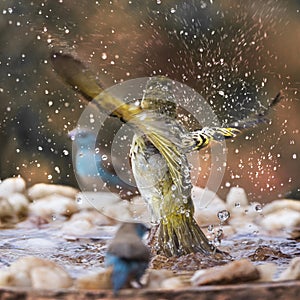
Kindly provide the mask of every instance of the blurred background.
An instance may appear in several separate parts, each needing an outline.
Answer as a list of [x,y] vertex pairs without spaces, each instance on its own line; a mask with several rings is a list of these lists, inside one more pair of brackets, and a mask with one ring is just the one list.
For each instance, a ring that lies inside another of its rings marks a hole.
[[[193,0],[85,1],[73,0],[25,1],[1,0],[0,5],[0,146],[0,178],[22,175],[30,185],[39,182],[56,183],[77,186],[72,165],[72,144],[67,135],[76,125],[85,105],[80,96],[64,84],[52,69],[49,59],[51,49],[60,49],[77,57],[97,74],[103,87],[108,87],[125,80],[147,76],[166,75],[193,88],[203,96],[212,107],[222,123],[227,124],[257,112],[272,100],[280,89],[284,91],[285,99],[270,113],[271,125],[263,125],[242,135],[229,143],[227,167],[219,195],[223,198],[231,186],[245,187],[251,201],[267,202],[282,197],[289,193],[294,197],[298,197],[300,161],[300,103],[299,99],[300,75],[300,4],[298,0],[283,1]],[[204,187],[210,170],[209,150],[199,153],[201,172],[197,184]],[[115,119],[110,125],[115,131],[120,125]],[[104,133],[111,140],[111,129]]]

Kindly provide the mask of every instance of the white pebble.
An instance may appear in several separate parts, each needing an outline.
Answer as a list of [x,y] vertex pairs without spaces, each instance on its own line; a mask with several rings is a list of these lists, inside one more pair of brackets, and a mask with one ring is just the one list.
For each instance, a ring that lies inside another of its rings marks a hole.
[[218,212],[226,209],[225,202],[216,195],[216,194],[209,190],[194,186],[192,190],[192,199],[194,203],[195,209],[194,216],[198,224],[202,226],[207,225],[219,223],[221,222],[218,218]]
[[187,286],[187,283],[186,283],[178,276],[170,278],[163,280],[163,282],[161,284],[161,288],[164,289],[178,289]]
[[0,197],[0,219],[1,223],[12,221],[15,221],[15,214],[14,210],[12,206],[9,202],[5,197]]
[[44,197],[44,198],[34,202],[29,205],[29,211],[36,215],[47,218],[48,217],[60,215],[67,216],[71,215],[79,210],[74,200],[60,195],[50,195],[46,197]]
[[97,272],[84,275],[76,280],[75,284],[76,288],[81,289],[87,289],[91,290],[98,289],[112,289],[112,283],[111,279],[112,271],[111,267]]
[[261,218],[259,224],[266,229],[270,231],[272,231],[286,229],[292,228],[300,225],[300,212],[287,208],[285,208],[281,210],[277,210],[272,213],[270,213]]
[[71,286],[72,284],[72,280],[68,274],[62,269],[57,266],[39,266],[41,267],[37,267],[33,268],[30,274],[32,282],[32,288],[37,289],[54,289],[67,288]]
[[162,287],[162,282],[165,280],[170,278],[174,276],[174,274],[172,271],[168,270],[163,270],[149,269],[146,274],[146,287],[152,289],[157,289]]
[[263,263],[265,264],[255,266],[259,272],[260,276],[260,277],[259,281],[264,282],[269,282],[273,281],[274,274],[275,274],[277,269],[277,265],[274,263]]
[[241,207],[247,207],[248,205],[248,201],[246,193],[244,189],[239,187],[232,187],[228,193],[226,198],[226,202],[228,209],[231,209]]
[[20,177],[15,177],[17,178],[8,178],[4,180],[0,183],[0,197],[7,197],[12,194],[15,193],[24,193],[26,188],[26,183],[24,179]]
[[47,260],[31,256],[23,257],[12,263],[10,267],[4,272],[0,273],[0,284],[7,286],[12,286],[27,287],[47,289],[53,289],[66,288],[72,286],[72,279],[64,269],[55,263]]
[[282,272],[279,276],[278,280],[280,281],[293,280],[300,280],[300,257],[296,257],[294,258],[293,258],[289,265],[287,269]]
[[296,200],[288,199],[280,199],[282,200],[277,200],[273,201],[270,203],[265,205],[263,209],[264,214],[268,214],[272,212],[279,211],[286,209],[289,209],[300,212],[300,201]]
[[10,195],[8,199],[9,203],[11,204],[14,209],[15,213],[18,215],[26,215],[27,213],[29,202],[27,198],[24,194],[17,193],[13,193],[15,194]]
[[65,196],[65,197],[75,199],[76,196],[78,192],[78,190],[74,188],[69,186],[59,185],[40,183],[38,183],[28,189],[28,195],[31,200],[37,200],[48,196],[52,196],[53,194]]

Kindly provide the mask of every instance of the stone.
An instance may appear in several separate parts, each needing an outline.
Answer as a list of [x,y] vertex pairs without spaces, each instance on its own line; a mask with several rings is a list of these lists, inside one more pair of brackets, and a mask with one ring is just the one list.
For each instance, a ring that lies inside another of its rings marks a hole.
[[217,196],[214,192],[194,186],[192,190],[192,199],[194,203],[195,209],[194,217],[199,225],[202,226],[214,224],[219,224],[220,222],[218,216],[218,212],[226,209],[225,202]]
[[22,195],[25,191],[26,187],[26,183],[24,179],[20,177],[15,177],[13,178],[8,178],[3,180],[0,184],[0,197],[7,197],[12,194],[17,193],[21,193]]
[[231,208],[242,207],[247,207],[249,203],[248,202],[247,196],[245,191],[243,188],[237,187],[232,187],[228,193],[226,197],[226,203],[228,208],[233,209]]
[[59,185],[52,184],[38,183],[29,188],[27,192],[29,197],[32,201],[50,196],[57,195],[65,196],[66,198],[70,198],[75,199],[76,196],[79,191],[78,190],[74,188],[69,186]]
[[278,280],[279,281],[296,280],[300,280],[300,257],[296,257],[292,259],[287,269],[286,269],[279,275]]
[[41,199],[37,200],[29,205],[29,211],[34,214],[45,218],[54,217],[60,215],[65,216],[69,216],[78,211],[78,207],[76,203],[73,199],[61,195],[53,194],[45,197]]
[[162,282],[165,280],[170,278],[174,276],[174,272],[167,270],[162,269],[160,270],[152,269],[148,269],[146,275],[146,282],[145,286],[150,289],[157,289],[162,287]]
[[205,285],[220,284],[220,285],[225,284],[229,284],[246,282],[251,281],[258,280],[260,276],[258,269],[247,259],[240,260],[234,261],[222,266],[218,266],[208,269],[204,270],[200,270],[195,273],[191,279],[192,285],[195,286]]
[[277,265],[274,263],[263,263],[265,264],[257,265],[256,267],[259,272],[260,276],[259,281],[262,282],[269,282],[273,281],[274,276],[277,270]]
[[264,217],[259,220],[259,225],[269,231],[273,231],[286,229],[290,229],[294,227],[296,227],[300,225],[300,212],[289,208],[285,208],[281,210],[277,210],[272,213],[271,213],[264,215]]
[[90,290],[101,289],[112,289],[112,283],[111,278],[112,272],[112,268],[108,268],[100,271],[87,274],[82,276],[75,281],[75,287],[78,289],[86,289]]
[[264,215],[272,213],[276,211],[281,211],[287,209],[300,212],[300,201],[296,200],[288,199],[282,199],[278,200],[275,200],[270,203],[265,205],[263,209]]
[[64,269],[55,263],[47,260],[31,256],[23,257],[12,263],[10,267],[4,272],[0,273],[0,284],[5,286],[28,287],[42,289],[54,289],[67,288],[72,286],[73,282],[72,278],[69,275]]
[[24,194],[18,193],[13,193],[15,194],[11,194],[8,199],[9,202],[12,206],[17,216],[24,216],[27,214],[29,202],[27,198]]
[[2,225],[8,222],[15,222],[16,220],[16,218],[14,210],[12,206],[6,197],[0,197],[0,225]]

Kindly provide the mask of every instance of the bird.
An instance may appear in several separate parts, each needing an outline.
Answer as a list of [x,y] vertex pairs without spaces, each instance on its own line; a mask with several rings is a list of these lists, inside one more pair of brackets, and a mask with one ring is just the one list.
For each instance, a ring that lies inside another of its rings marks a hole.
[[85,67],[83,63],[69,54],[54,52],[51,57],[52,64],[56,72],[74,89],[83,95],[87,101],[92,101],[101,111],[118,118],[131,126],[135,133],[130,151],[132,168],[135,180],[142,197],[148,205],[154,227],[157,231],[158,253],[168,256],[179,256],[191,253],[200,252],[206,255],[210,255],[217,252],[216,248],[207,238],[194,219],[194,205],[191,199],[192,184],[187,156],[189,152],[200,150],[213,142],[219,142],[225,139],[234,138],[245,129],[253,127],[267,120],[265,117],[270,107],[276,105],[282,97],[281,92],[277,95],[268,108],[252,118],[235,122],[231,125],[226,125],[219,127],[205,127],[191,132],[177,120],[176,104],[172,100],[172,88],[168,79],[164,77],[154,77],[149,79],[144,96],[139,105],[124,102],[120,99],[103,90],[97,81],[95,75]]
[[129,199],[138,194],[138,192],[134,185],[126,184],[117,174],[111,162],[110,155],[101,148],[96,146],[97,134],[89,128],[83,128],[77,127],[68,133],[75,146],[74,151],[75,151],[74,158],[76,176],[79,182],[81,189],[85,191],[100,191],[103,187],[102,180],[109,190],[117,194],[123,199]]
[[105,265],[112,268],[111,280],[113,288],[114,294],[117,295],[120,289],[133,280],[137,282],[141,287],[141,283],[140,281],[145,272],[148,267],[150,259],[150,250],[142,241],[143,236],[148,232],[148,228],[143,223],[122,223],[115,235],[108,248],[105,258]]

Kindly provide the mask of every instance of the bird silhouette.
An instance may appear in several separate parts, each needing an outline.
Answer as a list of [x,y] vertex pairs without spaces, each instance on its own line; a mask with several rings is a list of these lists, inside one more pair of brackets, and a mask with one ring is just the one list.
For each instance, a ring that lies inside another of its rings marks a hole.
[[108,249],[105,259],[105,263],[107,267],[112,267],[112,277],[111,277],[114,293],[117,294],[119,290],[132,280],[136,281],[141,286],[140,280],[148,266],[150,258],[150,251],[147,246],[143,243],[142,238],[148,230],[146,226],[140,223],[123,223],[119,228]]
[[120,195],[121,198],[129,199],[138,193],[137,189],[132,185],[126,183],[116,173],[111,161],[109,151],[95,147],[97,136],[95,132],[87,128],[76,128],[69,132],[69,136],[75,144],[75,172],[81,187],[83,191],[100,191],[104,184],[99,180],[101,179],[109,190]]

